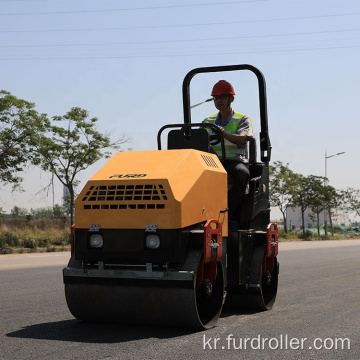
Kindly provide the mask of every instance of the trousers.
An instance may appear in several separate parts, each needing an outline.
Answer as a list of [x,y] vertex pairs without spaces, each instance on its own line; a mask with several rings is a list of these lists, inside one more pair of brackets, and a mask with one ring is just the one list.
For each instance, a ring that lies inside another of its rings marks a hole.
[[243,198],[245,194],[250,175],[248,165],[241,162],[230,160],[225,160],[224,167],[227,172],[228,176],[233,177],[233,184],[231,188],[228,192],[228,197],[229,219],[234,221],[234,216],[239,205]]

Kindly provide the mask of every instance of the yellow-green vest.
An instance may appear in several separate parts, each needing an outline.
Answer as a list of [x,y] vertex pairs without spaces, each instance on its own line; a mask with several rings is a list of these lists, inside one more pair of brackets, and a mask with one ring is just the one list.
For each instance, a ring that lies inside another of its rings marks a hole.
[[[224,139],[226,158],[229,159],[235,158],[237,156],[246,156],[246,145],[239,147],[235,144],[232,143],[226,139]],[[233,116],[227,125],[223,127],[226,133],[231,134],[237,134],[237,130],[240,120],[246,115],[236,112],[235,112]],[[211,115],[204,120],[204,124],[205,123],[215,124],[218,113]],[[221,155],[221,144],[212,146],[214,150],[220,158]]]

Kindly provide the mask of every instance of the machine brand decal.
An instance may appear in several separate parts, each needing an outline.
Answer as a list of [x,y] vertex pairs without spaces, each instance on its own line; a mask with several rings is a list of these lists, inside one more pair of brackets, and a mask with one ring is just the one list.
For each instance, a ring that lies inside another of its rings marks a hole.
[[146,174],[115,174],[109,177],[110,178],[139,178],[145,177],[148,175]]

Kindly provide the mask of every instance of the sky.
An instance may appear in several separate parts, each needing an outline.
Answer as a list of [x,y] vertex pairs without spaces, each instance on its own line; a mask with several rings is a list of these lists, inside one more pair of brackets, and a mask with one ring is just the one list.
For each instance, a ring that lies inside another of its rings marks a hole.
[[[305,175],[325,176],[325,161],[330,185],[338,189],[359,188],[360,167],[357,165],[359,126],[360,2],[343,0],[281,1],[264,0],[232,1],[206,0],[173,1],[155,0],[109,1],[105,0],[37,1],[0,0],[0,88],[37,105],[36,110],[51,117],[64,114],[76,106],[88,110],[91,117],[98,117],[98,131],[110,132],[115,139],[125,134],[133,140],[122,146],[122,150],[143,151],[157,149],[157,132],[164,124],[183,123],[182,96],[182,80],[189,71],[199,67],[240,64],[251,64],[261,70],[266,80],[270,139],[272,147],[272,161],[283,161],[295,172]],[[256,133],[259,129],[258,99],[256,79],[252,73],[238,72],[195,75],[191,83],[191,103],[196,104],[209,98],[213,84],[222,78],[233,83],[236,95],[232,108],[251,117]],[[8,213],[15,205],[28,209],[61,204],[62,188],[59,182],[55,183],[54,194],[40,192],[49,182],[50,174],[30,166],[23,174],[23,192],[12,193],[9,185],[0,188],[0,206]],[[211,101],[192,110],[192,122],[199,122],[216,111]],[[80,189],[86,182],[105,162],[100,161],[79,175]],[[280,218],[280,214],[275,208],[271,218]],[[346,153],[326,159],[324,155],[330,156],[341,152]]]

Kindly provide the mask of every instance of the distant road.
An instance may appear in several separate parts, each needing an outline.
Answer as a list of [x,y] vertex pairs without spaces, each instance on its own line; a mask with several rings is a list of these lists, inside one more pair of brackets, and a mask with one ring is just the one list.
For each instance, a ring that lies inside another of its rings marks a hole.
[[[4,255],[0,255],[0,270],[20,269],[49,266],[56,266],[61,265],[66,266],[70,257],[70,252],[48,252],[44,253],[11,254]],[[304,241],[282,242],[279,245],[280,251],[297,250],[306,250],[322,248],[328,248],[349,246],[360,245],[360,240],[346,240],[336,241],[331,240],[327,241]]]
[[[61,270],[68,263],[69,253],[49,253],[0,256],[0,360],[50,360],[85,359],[89,360],[142,359],[267,359],[285,360],[294,359],[339,359],[360,360],[360,313],[359,309],[360,289],[360,240],[339,241],[301,242],[281,243],[279,256],[280,270],[278,298],[272,311],[257,313],[224,313],[215,328],[206,331],[196,332],[186,329],[87,323],[78,321],[72,317],[66,306]],[[241,340],[245,344],[245,338],[247,342],[246,349],[240,348]]]
[[349,246],[360,245],[360,239],[345,239],[343,240],[337,240],[315,241],[302,241],[284,242],[280,242],[279,246],[281,251],[292,250],[307,250],[324,248],[344,247]]
[[69,260],[70,256],[70,252],[48,252],[46,253],[40,253],[18,254],[14,254],[0,255],[0,270],[21,269],[40,267],[51,266],[57,266],[61,265],[66,266]]

